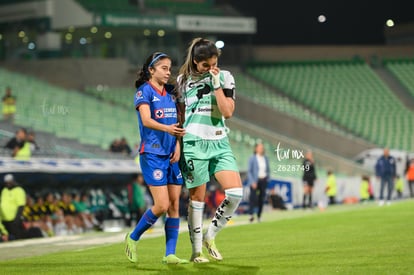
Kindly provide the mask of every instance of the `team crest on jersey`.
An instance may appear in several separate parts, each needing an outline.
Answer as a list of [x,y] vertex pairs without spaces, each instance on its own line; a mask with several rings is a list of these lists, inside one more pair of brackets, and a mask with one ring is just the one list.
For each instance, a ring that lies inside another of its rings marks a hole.
[[163,171],[159,169],[157,169],[153,171],[153,177],[155,180],[159,180],[163,178]]
[[164,118],[164,110],[162,109],[157,109],[153,112],[155,113],[155,117],[158,118]]
[[194,178],[191,172],[187,174],[186,177],[186,183],[189,183],[190,184],[194,182]]
[[142,98],[142,91],[138,90],[135,97],[137,98],[135,99],[139,99]]

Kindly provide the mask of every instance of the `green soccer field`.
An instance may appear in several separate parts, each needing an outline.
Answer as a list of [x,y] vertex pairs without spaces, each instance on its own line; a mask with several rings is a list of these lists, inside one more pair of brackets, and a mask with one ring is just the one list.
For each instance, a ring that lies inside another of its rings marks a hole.
[[[414,200],[396,202],[390,206],[379,207],[373,203],[365,205],[343,205],[331,207],[322,212],[318,210],[310,211],[297,210],[281,212],[277,211],[266,213],[263,223],[246,224],[247,216],[236,217],[233,225],[223,230],[217,238],[216,242],[224,258],[223,262],[212,262],[205,264],[194,264],[175,266],[162,265],[161,261],[164,251],[164,237],[143,238],[139,244],[139,262],[135,264],[129,263],[123,253],[124,246],[122,242],[84,247],[80,246],[60,252],[47,252],[47,245],[39,246],[43,255],[28,257],[27,252],[24,257],[0,261],[0,274],[170,274],[322,274],[414,274]],[[191,250],[187,231],[180,234],[176,255],[189,258]],[[16,253],[18,248],[9,247],[7,253]],[[5,249],[1,249],[0,243],[0,253],[6,253]]]

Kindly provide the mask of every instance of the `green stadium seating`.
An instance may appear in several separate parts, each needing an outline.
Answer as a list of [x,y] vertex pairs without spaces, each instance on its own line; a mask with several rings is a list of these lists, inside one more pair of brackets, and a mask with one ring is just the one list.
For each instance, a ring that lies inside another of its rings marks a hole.
[[266,105],[270,107],[311,124],[317,127],[343,135],[347,135],[347,133],[329,121],[319,116],[293,101],[286,96],[279,95],[263,84],[242,73],[238,73],[234,75],[237,88],[237,93],[249,97],[255,102]]
[[252,65],[247,68],[248,73],[266,83],[284,92],[289,97],[300,102],[358,136],[375,143],[380,146],[387,146],[391,148],[414,151],[414,141],[412,137],[414,121],[413,112],[407,109],[367,64],[360,62],[350,62],[326,62],[261,65]]
[[[95,98],[81,93],[77,91],[70,91],[57,87],[51,85],[34,78],[0,69],[0,90],[4,91],[6,86],[11,86],[13,94],[17,97],[17,111],[15,120],[18,125],[40,130],[54,134],[60,137],[74,138],[86,144],[98,145],[105,149],[109,148],[111,141],[116,138],[123,136],[128,140],[131,145],[139,142],[136,115],[133,108],[128,109],[121,106],[98,100]],[[131,98],[134,94],[134,90],[131,90]]]
[[404,85],[408,90],[411,94],[413,97],[414,95],[414,60],[390,60],[385,62],[385,67]]

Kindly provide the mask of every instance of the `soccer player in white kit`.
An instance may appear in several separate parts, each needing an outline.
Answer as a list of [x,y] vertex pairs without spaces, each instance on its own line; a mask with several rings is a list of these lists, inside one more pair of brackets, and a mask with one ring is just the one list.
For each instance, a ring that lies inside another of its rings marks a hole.
[[[224,121],[232,116],[235,108],[235,80],[229,71],[220,70],[217,66],[220,52],[213,42],[202,38],[196,38],[190,44],[185,62],[181,67],[177,81],[178,87],[178,98],[181,117],[186,133],[183,137],[182,154],[180,161],[185,183],[190,193],[190,197],[188,221],[190,237],[192,244],[192,252],[191,261],[197,263],[209,262],[208,258],[203,255],[202,248],[203,243],[212,258],[219,261],[223,259],[215,244],[215,238],[218,232],[222,230],[237,209],[242,198],[242,185],[238,168],[226,132]],[[202,229],[204,204],[206,191],[206,184],[210,179],[213,175],[225,191],[225,198],[219,206],[206,231]]]

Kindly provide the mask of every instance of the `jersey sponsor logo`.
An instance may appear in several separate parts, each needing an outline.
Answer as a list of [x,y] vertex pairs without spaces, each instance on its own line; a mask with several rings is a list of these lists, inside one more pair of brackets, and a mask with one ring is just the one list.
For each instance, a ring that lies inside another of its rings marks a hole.
[[155,117],[158,118],[164,118],[164,110],[162,109],[157,109],[153,112],[155,113]]
[[176,108],[161,108],[163,109],[158,109],[154,110],[155,118],[155,119],[168,118],[175,118],[177,117],[177,113]]
[[141,99],[142,97],[142,91],[138,90],[136,93],[135,97],[137,98],[135,99]]
[[199,112],[212,112],[213,110],[213,108],[209,107],[200,107],[196,110]]
[[189,172],[188,174],[187,172],[186,179],[186,183],[189,183],[190,184],[194,182],[194,178],[191,172]]
[[159,180],[163,178],[163,171],[159,169],[157,169],[153,171],[153,177],[155,180]]
[[152,102],[160,101],[160,99],[158,97],[154,96],[153,97]]
[[176,108],[164,108],[164,112],[169,113],[175,113],[176,112]]

